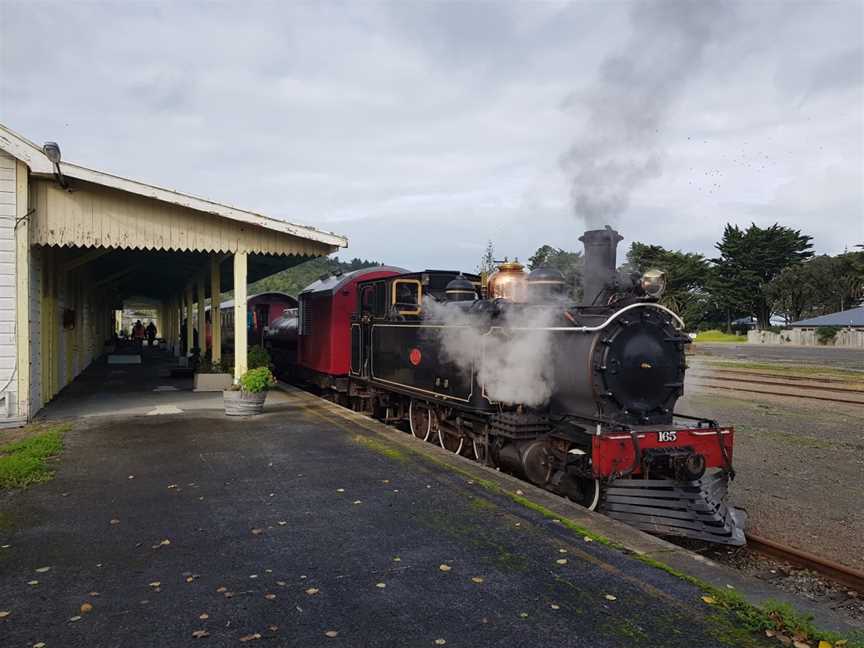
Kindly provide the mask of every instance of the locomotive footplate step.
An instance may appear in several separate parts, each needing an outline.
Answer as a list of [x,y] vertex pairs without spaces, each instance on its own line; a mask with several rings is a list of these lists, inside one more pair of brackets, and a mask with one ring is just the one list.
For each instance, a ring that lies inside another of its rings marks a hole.
[[599,510],[614,518],[645,531],[662,535],[679,536],[736,546],[745,545],[744,527],[746,520],[746,512],[727,505],[725,499],[728,486],[728,474],[718,471],[699,480],[684,483],[671,480],[617,480],[605,489],[604,498]]

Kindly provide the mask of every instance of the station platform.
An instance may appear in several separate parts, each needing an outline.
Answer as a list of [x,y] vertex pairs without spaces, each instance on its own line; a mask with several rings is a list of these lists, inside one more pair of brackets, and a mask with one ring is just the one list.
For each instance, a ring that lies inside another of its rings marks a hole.
[[[777,645],[740,627],[726,610],[705,602],[700,587],[635,558],[633,552],[676,559],[675,548],[522,483],[405,436],[399,443],[378,424],[290,387],[270,394],[264,415],[235,421],[207,407],[185,409],[181,414],[146,415],[146,406],[112,415],[76,418],[54,480],[23,492],[0,494],[0,609],[10,613],[0,620],[0,646],[167,646],[196,645],[353,646],[668,646],[693,647]],[[613,538],[618,546],[606,546],[597,532]]]
[[[222,392],[194,392],[192,377],[172,377],[172,372],[178,368],[178,359],[161,349],[151,349],[144,347],[141,364],[110,364],[105,355],[95,361],[58,394],[37,416],[37,420],[57,420],[82,417],[107,416],[126,416],[180,414],[198,411],[221,411],[223,407]],[[284,404],[284,399],[279,392],[272,392],[269,401],[269,411],[278,411]]]

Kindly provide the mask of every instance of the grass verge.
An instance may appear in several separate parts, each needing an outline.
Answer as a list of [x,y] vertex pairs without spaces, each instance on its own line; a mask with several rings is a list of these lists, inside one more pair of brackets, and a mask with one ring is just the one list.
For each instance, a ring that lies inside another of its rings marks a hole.
[[71,424],[58,424],[49,426],[35,426],[29,431],[25,430],[24,438],[4,445],[0,446],[0,490],[17,489],[46,481],[52,478],[53,472],[47,463],[48,459],[57,455],[62,451],[64,434],[70,429]]
[[718,330],[709,330],[707,331],[703,331],[697,334],[694,340],[695,343],[747,343],[747,336],[728,334]]

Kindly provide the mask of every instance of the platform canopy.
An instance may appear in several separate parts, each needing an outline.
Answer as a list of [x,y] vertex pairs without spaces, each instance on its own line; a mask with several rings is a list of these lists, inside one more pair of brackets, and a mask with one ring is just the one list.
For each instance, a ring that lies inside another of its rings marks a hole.
[[0,124],[0,148],[28,165],[32,179],[29,222],[29,241],[31,245],[90,248],[186,252],[225,253],[243,252],[271,256],[317,256],[331,253],[348,244],[342,236],[233,207],[198,197],[162,188],[62,161],[55,165],[38,146]]

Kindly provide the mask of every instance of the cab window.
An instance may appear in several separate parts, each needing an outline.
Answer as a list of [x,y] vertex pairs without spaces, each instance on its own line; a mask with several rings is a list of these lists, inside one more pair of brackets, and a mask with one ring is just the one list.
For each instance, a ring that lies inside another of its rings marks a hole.
[[400,314],[405,315],[414,315],[419,314],[422,295],[422,289],[420,281],[413,279],[395,279],[392,284],[391,303],[396,311]]

